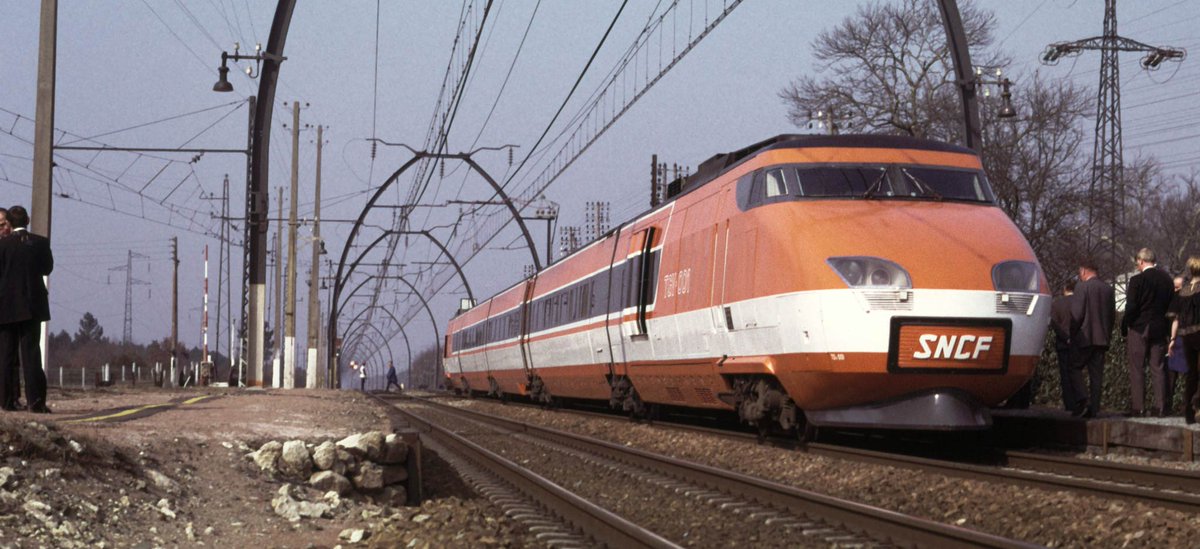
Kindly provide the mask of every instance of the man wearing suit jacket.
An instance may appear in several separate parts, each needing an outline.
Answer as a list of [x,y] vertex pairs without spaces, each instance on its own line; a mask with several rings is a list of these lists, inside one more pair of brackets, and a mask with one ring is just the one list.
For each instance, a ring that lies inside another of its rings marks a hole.
[[1166,314],[1174,294],[1174,287],[1171,275],[1156,267],[1156,258],[1154,252],[1146,247],[1137,252],[1135,259],[1139,273],[1131,278],[1127,284],[1125,313],[1121,323],[1121,332],[1127,336],[1128,363],[1132,404],[1131,415],[1141,415],[1149,411],[1144,408],[1145,368],[1148,361],[1156,406],[1153,414],[1162,418],[1170,409],[1172,395],[1168,391],[1170,376],[1166,369],[1165,357],[1169,332]]
[[1106,352],[1110,344],[1115,315],[1115,298],[1113,288],[1098,278],[1098,268],[1093,260],[1080,261],[1079,272],[1080,282],[1076,285],[1075,294],[1071,303],[1071,327],[1070,338],[1072,359],[1074,363],[1071,373],[1073,385],[1082,391],[1085,386],[1083,371],[1087,370],[1090,381],[1088,396],[1076,402],[1072,412],[1077,417],[1095,417],[1099,412]]
[[1050,323],[1055,336],[1055,348],[1058,361],[1062,398],[1065,410],[1074,411],[1077,402],[1086,398],[1082,388],[1074,385],[1071,374],[1073,362],[1070,350],[1071,308],[1076,284],[1074,280],[1069,280],[1063,287],[1061,296],[1052,301]]
[[[15,367],[10,370],[0,368],[0,408],[7,410],[14,410],[21,409],[20,398],[20,376]],[[0,207],[0,238],[8,236],[11,232],[11,227],[8,222],[8,210]],[[18,364],[15,346],[10,349],[9,358],[13,364]]]
[[48,239],[28,232],[29,215],[23,206],[14,206],[8,209],[8,220],[13,232],[0,240],[0,371],[7,373],[15,370],[17,365],[12,363],[12,349],[15,345],[25,380],[26,397],[29,410],[36,413],[50,413],[46,401],[46,378],[42,367],[39,341],[41,322],[50,320],[48,294],[43,278],[52,272],[53,259]]

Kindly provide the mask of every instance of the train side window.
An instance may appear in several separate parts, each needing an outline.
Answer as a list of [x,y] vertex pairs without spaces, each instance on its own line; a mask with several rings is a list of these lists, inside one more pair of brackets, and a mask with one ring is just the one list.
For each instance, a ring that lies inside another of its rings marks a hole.
[[756,171],[753,177],[751,189],[751,195],[749,203],[749,207],[755,207],[761,205],[763,202],[763,197],[764,175],[763,171]]
[[741,176],[737,181],[735,193],[736,201],[737,205],[740,210],[744,211],[750,208],[752,193],[752,188],[754,172]]

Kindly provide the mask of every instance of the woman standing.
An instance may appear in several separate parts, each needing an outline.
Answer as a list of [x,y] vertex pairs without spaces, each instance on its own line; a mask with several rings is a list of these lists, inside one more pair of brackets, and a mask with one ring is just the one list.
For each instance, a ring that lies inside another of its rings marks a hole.
[[1195,413],[1198,382],[1200,378],[1198,363],[1200,359],[1200,257],[1192,256],[1187,261],[1186,265],[1190,275],[1190,280],[1184,284],[1173,300],[1168,316],[1172,318],[1171,336],[1169,351],[1181,341],[1187,366],[1183,399],[1184,406],[1183,417],[1186,424],[1194,424],[1196,419]]

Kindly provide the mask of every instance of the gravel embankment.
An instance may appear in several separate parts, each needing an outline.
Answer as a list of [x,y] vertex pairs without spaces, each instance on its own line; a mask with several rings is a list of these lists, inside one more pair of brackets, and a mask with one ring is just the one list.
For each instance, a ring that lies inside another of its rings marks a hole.
[[813,491],[999,535],[1055,547],[1188,547],[1200,538],[1200,517],[1169,509],[1069,493],[970,480],[891,467],[838,460],[713,437],[636,424],[620,419],[590,418],[476,400],[462,401],[457,405],[536,424],[590,436],[633,447],[753,475]]

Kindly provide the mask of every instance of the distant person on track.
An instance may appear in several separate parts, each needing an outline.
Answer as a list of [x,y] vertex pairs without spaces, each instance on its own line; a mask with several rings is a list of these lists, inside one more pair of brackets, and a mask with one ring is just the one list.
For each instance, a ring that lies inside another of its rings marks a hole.
[[1127,286],[1125,313],[1121,322],[1121,331],[1127,338],[1128,364],[1131,395],[1131,416],[1152,415],[1145,407],[1145,370],[1149,367],[1155,400],[1154,416],[1163,417],[1171,411],[1173,376],[1167,368],[1165,359],[1168,342],[1168,330],[1167,311],[1174,296],[1173,278],[1164,270],[1157,268],[1155,254],[1150,248],[1142,248],[1136,253],[1135,262],[1139,273],[1130,278]]
[[1070,338],[1073,367],[1070,372],[1073,384],[1082,390],[1085,386],[1084,373],[1086,369],[1090,383],[1088,394],[1074,403],[1071,414],[1078,417],[1092,418],[1099,414],[1105,363],[1105,355],[1110,343],[1115,319],[1115,296],[1113,288],[1098,277],[1098,266],[1091,259],[1081,261],[1078,269],[1080,282],[1076,285],[1075,294],[1071,302],[1071,323]]
[[1076,283],[1072,278],[1062,287],[1062,295],[1053,301],[1051,307],[1051,327],[1055,335],[1055,348],[1058,361],[1062,397],[1064,409],[1069,412],[1074,410],[1075,404],[1086,397],[1082,388],[1075,385],[1071,373],[1073,363],[1070,345],[1071,315],[1071,304]]
[[365,363],[358,365],[359,372],[360,386],[360,390],[364,392],[366,391],[365,386],[367,378],[366,368],[366,364]]
[[389,361],[386,375],[387,381],[387,385],[384,391],[390,391],[390,388],[394,385],[396,386],[398,391],[403,391],[403,387],[399,384],[397,374],[393,363]]
[[1191,278],[1181,289],[1172,302],[1169,313],[1172,319],[1170,334],[1171,338],[1169,345],[1172,351],[1176,345],[1182,344],[1183,352],[1187,366],[1183,398],[1183,417],[1185,424],[1192,424],[1196,422],[1197,391],[1200,379],[1198,364],[1200,357],[1200,257],[1192,256],[1187,260],[1186,265]]
[[48,293],[43,279],[53,271],[53,258],[48,238],[28,232],[29,216],[27,210],[19,205],[8,208],[7,221],[12,230],[10,234],[0,239],[0,377],[11,380],[18,365],[12,360],[15,353],[23,371],[28,409],[35,413],[50,413],[46,400],[47,382],[42,363],[40,343],[41,323],[50,320]]

